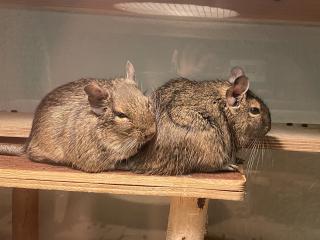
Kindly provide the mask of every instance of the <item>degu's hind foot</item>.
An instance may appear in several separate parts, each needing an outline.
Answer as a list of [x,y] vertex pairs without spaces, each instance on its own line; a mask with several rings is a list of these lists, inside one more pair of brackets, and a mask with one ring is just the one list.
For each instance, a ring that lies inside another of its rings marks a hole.
[[41,155],[29,154],[31,153],[27,154],[27,157],[32,161],[42,163],[51,163],[53,164],[57,162],[49,158],[45,157]]
[[50,164],[59,163],[63,161],[63,157],[61,153],[60,155],[57,147],[54,152],[52,149],[47,148],[47,151],[41,149],[43,148],[35,147],[29,147],[26,151],[26,156],[31,160],[35,162],[52,163]]
[[240,172],[239,166],[238,166],[234,164],[228,164],[224,166],[221,168],[221,171],[234,172]]

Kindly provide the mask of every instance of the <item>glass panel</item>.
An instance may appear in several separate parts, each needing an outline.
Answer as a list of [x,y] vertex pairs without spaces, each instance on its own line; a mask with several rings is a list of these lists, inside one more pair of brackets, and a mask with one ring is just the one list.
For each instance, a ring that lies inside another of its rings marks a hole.
[[295,122],[320,123],[319,95],[320,83],[318,79],[320,72],[318,61],[320,54],[319,44],[320,38],[320,28],[315,26],[304,26],[265,24],[222,23],[224,22],[166,20],[54,12],[0,9],[0,29],[1,33],[0,44],[0,70],[2,74],[1,82],[0,109],[4,110],[15,109],[22,111],[33,111],[40,98],[51,89],[64,83],[83,77],[100,77],[109,78],[123,73],[126,60],[131,60],[136,68],[138,80],[142,88],[150,91],[170,79],[180,75],[198,80],[220,78],[227,78],[231,66],[240,65],[245,69],[251,81],[251,88],[269,104],[274,122]]

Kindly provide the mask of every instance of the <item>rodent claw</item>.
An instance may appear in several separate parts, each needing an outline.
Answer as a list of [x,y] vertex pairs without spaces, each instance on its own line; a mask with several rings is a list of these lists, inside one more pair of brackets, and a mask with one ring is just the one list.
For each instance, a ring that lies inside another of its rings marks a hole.
[[221,170],[223,171],[234,172],[240,172],[240,170],[238,166],[234,164],[229,164],[224,166],[223,166]]

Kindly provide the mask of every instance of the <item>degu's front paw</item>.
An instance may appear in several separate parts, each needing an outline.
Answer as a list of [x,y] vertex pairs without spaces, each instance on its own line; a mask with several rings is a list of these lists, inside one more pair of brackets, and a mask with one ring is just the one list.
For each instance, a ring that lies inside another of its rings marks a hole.
[[223,166],[221,170],[223,171],[232,172],[240,172],[239,166],[238,166],[234,164],[229,164],[224,166]]

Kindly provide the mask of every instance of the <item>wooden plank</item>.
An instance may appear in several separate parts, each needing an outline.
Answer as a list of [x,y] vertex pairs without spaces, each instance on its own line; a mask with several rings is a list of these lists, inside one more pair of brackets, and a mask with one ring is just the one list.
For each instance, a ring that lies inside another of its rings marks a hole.
[[42,163],[37,163],[23,157],[9,156],[0,156],[0,177],[16,179],[31,179],[55,181],[80,182],[99,184],[110,184],[121,185],[144,186],[182,187],[191,187],[204,189],[227,190],[242,191],[244,178],[241,174],[227,173],[204,174],[206,173],[181,176],[149,176],[127,172],[116,171],[91,174],[93,173],[87,173],[63,166],[58,166]]
[[[308,127],[302,127],[301,125],[295,124],[292,126],[288,126],[285,124],[272,124],[272,129],[265,139],[260,143],[263,143],[266,148],[281,150],[295,151],[308,152],[320,152],[320,125],[308,125]],[[0,136],[5,137],[28,137],[31,127],[33,114],[29,113],[14,113],[0,112]]]
[[39,218],[38,213],[39,195],[38,190],[14,188],[12,191],[12,240],[37,240],[39,237]]
[[[268,1],[254,0],[218,0],[214,1],[206,0],[202,1],[194,0],[189,0],[187,4],[224,8],[233,10],[238,12],[239,16],[231,20],[241,21],[246,20],[262,22],[282,22],[307,23],[320,24],[320,1],[316,0],[285,0],[272,0]],[[27,8],[60,11],[81,12],[90,13],[135,16],[142,16],[140,15],[126,12],[115,8],[114,4],[124,1],[118,0],[110,0],[106,1],[96,0],[63,0],[59,1],[53,0],[0,0],[0,6],[4,7]],[[171,3],[185,3],[185,1],[176,0]],[[166,0],[158,0],[159,3],[166,3]],[[179,13],[179,7],[176,11]]]
[[0,112],[0,136],[5,137],[28,137],[30,132],[31,126],[32,126],[33,114],[31,113],[19,113],[13,112],[15,113],[7,112]]
[[279,150],[299,151],[304,152],[320,152],[320,125],[308,125],[308,127],[304,127],[299,124],[296,124],[292,126],[288,126],[285,124],[273,124],[270,132],[262,142],[266,148],[269,148]]
[[140,174],[134,174],[127,172],[108,172],[91,174],[65,167],[38,163],[33,162],[23,157],[0,156],[0,187],[12,187],[70,191],[79,191],[105,193],[143,195],[171,196],[186,197],[203,197],[213,199],[240,200],[243,199],[245,178],[242,174],[238,173],[195,174],[184,176],[148,176]]
[[239,192],[235,191],[208,190],[204,189],[186,188],[174,187],[176,188],[162,187],[154,187],[150,186],[146,187],[136,186],[137,187],[120,185],[98,184],[82,183],[50,181],[28,180],[2,178],[0,177],[1,182],[0,187],[16,188],[16,187],[29,189],[52,190],[79,192],[102,193],[129,195],[154,196],[184,197],[196,197],[212,199],[227,200],[238,201],[244,199],[244,192],[240,191]]

